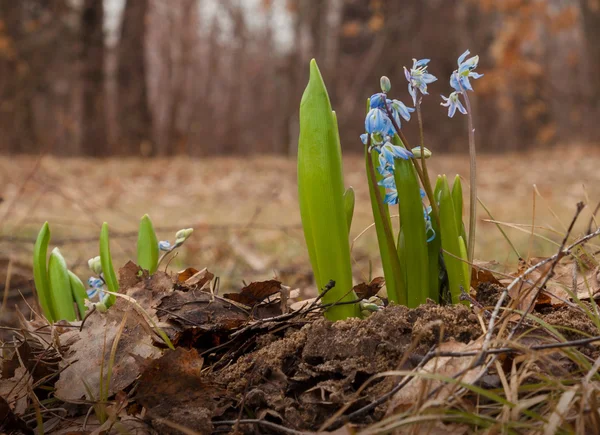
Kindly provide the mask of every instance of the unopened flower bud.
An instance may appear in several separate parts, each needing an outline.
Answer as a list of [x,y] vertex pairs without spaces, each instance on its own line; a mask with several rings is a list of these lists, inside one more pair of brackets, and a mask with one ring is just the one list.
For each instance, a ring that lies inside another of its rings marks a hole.
[[169,241],[160,241],[158,244],[159,250],[167,252],[171,250],[171,245]]
[[189,228],[187,229],[183,229],[178,231],[176,234],[175,246],[179,246],[182,245],[193,232],[193,228]]
[[391,90],[391,83],[390,79],[386,76],[382,76],[380,80],[380,84],[382,92],[387,93]]
[[99,275],[102,273],[102,268],[100,256],[95,257],[88,260],[88,265],[91,270],[96,274]]
[[[420,159],[422,155],[421,154],[421,147],[419,146],[420,147],[416,147],[411,150],[413,154],[416,159]],[[424,149],[424,158],[427,159],[431,157],[432,156],[432,152],[428,149],[425,146]]]

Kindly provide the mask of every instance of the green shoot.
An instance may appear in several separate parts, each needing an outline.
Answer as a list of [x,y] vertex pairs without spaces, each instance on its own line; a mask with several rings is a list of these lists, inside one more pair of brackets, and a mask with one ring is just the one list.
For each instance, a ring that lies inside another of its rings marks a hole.
[[52,304],[50,293],[50,285],[48,280],[47,263],[47,251],[51,236],[48,222],[45,222],[42,227],[38,235],[34,248],[33,263],[34,281],[38,297],[44,316],[52,323],[56,318]]
[[[353,290],[351,263],[348,235],[348,221],[344,197],[344,186],[342,170],[341,153],[336,117],[332,110],[326,88],[316,62],[312,60],[310,64],[310,79],[301,101],[300,110],[300,133],[298,147],[298,179],[299,199],[302,222],[309,255],[318,287],[323,289],[330,280],[335,280],[335,287],[326,293],[323,299],[324,303],[350,302],[356,299]],[[326,317],[331,320],[336,320],[360,316],[359,308],[357,304],[334,305],[326,310]]]
[[158,240],[150,217],[146,214],[141,218],[138,235],[137,246],[137,264],[143,269],[147,270],[151,274],[156,272],[158,265],[159,253]]
[[[104,222],[101,229],[99,244],[101,263],[105,282],[110,292],[117,293],[119,290],[119,284],[113,267],[111,254],[110,252],[109,233],[108,224]],[[115,296],[110,293],[104,302],[105,308],[108,308],[114,304],[116,300]]]

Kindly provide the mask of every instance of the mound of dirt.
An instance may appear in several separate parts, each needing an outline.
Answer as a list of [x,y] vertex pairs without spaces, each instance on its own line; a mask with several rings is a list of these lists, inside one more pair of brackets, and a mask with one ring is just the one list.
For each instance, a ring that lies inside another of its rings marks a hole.
[[[367,404],[392,388],[393,380],[389,378],[378,378],[359,394],[358,389],[373,375],[390,370],[413,368],[433,345],[450,338],[466,343],[482,335],[476,316],[464,306],[441,306],[430,304],[412,310],[401,306],[391,306],[363,320],[351,319],[334,323],[321,318],[295,331],[290,331],[281,339],[265,339],[267,344],[230,365],[211,374],[210,378],[250,413],[299,430],[315,430],[343,405],[352,402],[348,413]],[[384,409],[377,409],[372,413],[362,417],[359,424],[367,424],[382,417]]]

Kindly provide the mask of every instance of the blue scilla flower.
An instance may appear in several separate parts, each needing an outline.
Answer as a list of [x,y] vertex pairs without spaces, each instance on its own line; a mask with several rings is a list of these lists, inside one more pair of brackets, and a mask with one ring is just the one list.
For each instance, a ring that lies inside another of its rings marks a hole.
[[167,252],[173,249],[169,241],[160,241],[158,244],[159,250]]
[[471,53],[467,49],[458,59],[458,69],[451,74],[450,84],[455,91],[459,92],[463,92],[467,90],[474,91],[468,78],[478,79],[484,76],[474,71],[478,65],[479,57],[477,55],[465,60],[466,57]]
[[442,95],[442,99],[445,101],[441,103],[441,105],[448,108],[448,116],[453,117],[457,109],[461,114],[467,114],[467,111],[461,102],[459,98],[460,93],[455,91],[450,94],[448,98]]
[[430,215],[432,210],[431,206],[426,206],[428,207],[424,207],[424,217],[426,225],[426,229],[427,243],[428,243],[435,239],[436,234],[434,229],[433,228]]
[[382,93],[378,93],[373,95],[370,97],[370,109],[379,108],[379,109],[383,108],[386,100],[386,94]]
[[365,119],[365,130],[370,134],[378,133],[383,134],[389,134],[390,130],[394,130],[392,124],[388,116],[381,110],[377,108],[374,108],[369,111]]
[[386,169],[390,166],[393,170],[394,164],[394,159],[398,158],[406,160],[411,158],[413,156],[411,152],[400,146],[396,146],[389,142],[386,142],[379,150],[380,154],[379,159],[380,168]]
[[386,194],[383,200],[386,204],[392,205],[396,205],[398,202],[398,193],[396,187],[395,180],[392,174],[389,174],[382,179],[378,184],[386,189]]
[[99,301],[102,301],[104,297],[104,293],[103,291],[105,282],[101,279],[93,276],[88,279],[87,283],[91,287],[86,290],[89,299],[98,298]]
[[437,78],[431,74],[427,72],[427,66],[431,59],[423,59],[419,60],[413,59],[413,64],[410,70],[404,67],[405,76],[408,82],[408,90],[413,100],[413,103],[416,104],[417,98],[417,89],[424,95],[428,95],[427,89],[427,85],[437,80]]
[[395,99],[393,100],[387,99],[386,103],[391,114],[398,128],[402,127],[401,126],[401,117],[408,121],[409,121],[411,117],[411,113],[416,110],[413,108],[407,107],[404,103],[400,101]]

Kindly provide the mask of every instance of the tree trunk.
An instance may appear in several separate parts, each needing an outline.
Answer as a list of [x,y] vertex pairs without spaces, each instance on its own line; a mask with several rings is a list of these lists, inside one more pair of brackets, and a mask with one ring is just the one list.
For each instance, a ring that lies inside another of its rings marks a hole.
[[107,128],[105,108],[104,51],[104,35],[103,31],[104,13],[103,0],[85,0],[83,7],[81,19],[82,54],[82,117],[81,150],[83,154],[91,156],[104,156],[109,154],[107,139]]
[[146,70],[146,21],[149,5],[149,0],[127,0],[123,14],[120,40],[118,50],[118,67],[117,76],[118,98],[117,108],[119,127],[119,140],[118,147],[124,154],[134,154],[153,155],[155,151],[153,136],[153,123],[148,98]]

